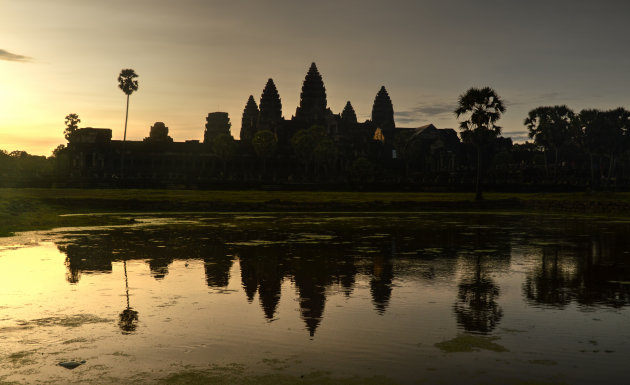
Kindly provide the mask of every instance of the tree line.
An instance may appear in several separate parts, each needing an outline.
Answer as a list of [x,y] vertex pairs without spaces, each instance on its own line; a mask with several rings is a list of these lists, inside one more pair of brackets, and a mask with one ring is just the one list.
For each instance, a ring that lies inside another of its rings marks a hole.
[[[459,96],[454,114],[460,121],[457,148],[447,149],[456,161],[451,169],[427,167],[427,160],[437,151],[421,144],[412,130],[397,130],[394,139],[376,141],[370,121],[362,124],[346,117],[353,111],[349,101],[339,121],[339,134],[334,137],[322,126],[317,124],[296,131],[285,144],[279,142],[277,133],[270,129],[260,129],[244,140],[236,141],[227,131],[209,139],[209,149],[218,159],[219,165],[215,171],[219,181],[235,182],[257,180],[263,183],[315,183],[349,185],[353,188],[372,185],[409,188],[427,186],[450,189],[456,186],[474,186],[477,199],[481,199],[484,183],[491,188],[500,186],[517,190],[523,186],[533,189],[564,187],[572,189],[627,189],[630,185],[630,112],[622,108],[607,110],[585,109],[577,113],[565,105],[541,106],[531,110],[523,121],[532,142],[516,144],[501,135],[501,127],[497,124],[506,109],[502,100],[491,87],[471,88]],[[0,152],[0,177],[6,181],[52,180],[63,179],[68,167],[68,147],[59,144],[50,158],[32,156],[23,151]],[[126,95],[125,141],[130,95],[138,89],[137,75],[133,69],[123,69],[118,77],[119,87]],[[64,137],[70,142],[81,120],[75,112],[65,117]],[[390,156],[393,148],[397,156]]]

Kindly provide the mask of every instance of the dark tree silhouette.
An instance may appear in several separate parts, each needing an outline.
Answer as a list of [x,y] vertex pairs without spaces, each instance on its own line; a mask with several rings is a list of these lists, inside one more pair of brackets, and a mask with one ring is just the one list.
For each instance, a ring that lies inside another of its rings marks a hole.
[[373,178],[375,173],[373,164],[369,160],[364,157],[357,157],[348,167],[347,171],[348,179],[352,182],[356,183],[360,186],[364,183],[370,181],[370,178]]
[[52,157],[58,157],[65,152],[66,148],[66,146],[62,144],[59,144],[52,152]]
[[529,131],[529,137],[534,139],[534,143],[545,149],[545,161],[547,162],[546,152],[554,152],[554,172],[557,173],[558,159],[558,151],[572,141],[575,140],[575,114],[566,105],[549,107],[545,106],[539,107],[531,110],[524,122]]
[[404,165],[404,177],[407,178],[409,167],[409,163],[414,151],[414,143],[415,141],[412,137],[415,131],[408,129],[404,129],[399,132],[394,138],[393,145],[396,152],[397,157],[403,161]]
[[263,175],[266,175],[267,160],[275,154],[277,147],[278,140],[275,134],[269,130],[263,130],[257,132],[254,136],[252,140],[252,144],[255,152],[263,161]]
[[318,167],[323,167],[325,172],[327,175],[336,163],[339,155],[339,152],[335,143],[331,138],[326,136],[321,138],[313,150],[312,156],[313,160]]
[[314,151],[321,140],[326,137],[324,128],[321,126],[315,125],[307,129],[299,130],[291,139],[291,145],[295,154],[304,166],[304,173],[303,177],[306,178],[308,171],[308,167],[313,160]]
[[213,152],[221,159],[222,164],[223,176],[225,177],[227,169],[227,163],[230,158],[235,154],[236,148],[236,144],[232,136],[228,134],[222,133],[213,138],[211,144]]
[[[609,183],[613,175],[617,158],[619,154],[623,152],[626,147],[625,142],[630,131],[630,112],[622,108],[618,108],[613,110],[605,111],[594,109],[586,109],[581,111],[578,117],[578,123],[581,130],[583,145],[590,158],[591,178],[591,182],[595,183],[594,174],[594,160],[595,156],[608,159],[608,171],[606,174],[606,181]],[[600,178],[604,178],[603,168],[600,160]]]
[[458,107],[454,112],[458,118],[465,115],[469,118],[459,123],[462,131],[462,139],[474,145],[477,151],[476,200],[482,200],[482,188],[481,184],[482,174],[482,154],[484,145],[495,139],[500,133],[500,127],[494,124],[506,110],[503,103],[494,90],[491,87],[477,88],[472,87],[458,98]]
[[74,113],[71,113],[65,117],[65,121],[66,127],[64,131],[64,136],[67,141],[70,141],[71,137],[72,137],[78,128],[78,123],[82,122],[81,121],[78,115]]
[[258,117],[259,111],[258,107],[252,95],[250,95],[246,104],[242,117],[240,136],[240,141],[250,141],[254,136],[256,132],[256,125]]
[[377,128],[386,129],[391,129],[395,127],[393,105],[387,91],[383,85],[375,97],[372,112],[372,121],[376,126]]
[[124,129],[123,142],[123,147],[121,159],[121,178],[125,177],[124,176],[124,145],[126,141],[126,137],[128,118],[129,102],[129,98],[132,93],[138,90],[138,82],[135,78],[139,77],[138,76],[133,69],[122,69],[118,77],[119,88],[123,91],[126,96],[126,112]]

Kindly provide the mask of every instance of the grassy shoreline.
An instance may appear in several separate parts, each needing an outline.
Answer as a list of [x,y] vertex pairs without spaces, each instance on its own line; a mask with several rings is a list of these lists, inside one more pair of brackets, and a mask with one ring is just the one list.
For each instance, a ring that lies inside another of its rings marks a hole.
[[475,202],[473,193],[356,192],[230,191],[108,189],[51,189],[7,188],[0,190],[0,236],[6,236],[18,231],[51,229],[56,227],[117,224],[125,222],[121,217],[67,216],[62,214],[98,213],[191,212],[233,211],[238,212],[302,211],[309,212],[367,212],[371,211],[404,212],[439,210],[479,210],[486,211],[503,210],[534,211],[547,212],[552,211],[582,213],[612,213],[618,216],[630,215],[630,193],[486,193],[482,202]]

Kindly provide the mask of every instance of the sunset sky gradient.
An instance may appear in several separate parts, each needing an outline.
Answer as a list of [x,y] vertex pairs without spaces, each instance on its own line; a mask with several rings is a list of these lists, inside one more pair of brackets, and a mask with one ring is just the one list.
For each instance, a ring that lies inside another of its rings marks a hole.
[[0,0],[0,150],[25,150],[32,154],[47,155],[64,140],[64,116],[77,112],[84,126],[111,128],[115,139],[122,139],[126,97],[117,87],[117,76],[122,68],[133,68],[139,75],[139,90],[131,96],[128,139],[135,140],[148,136],[150,126],[158,120],[166,123],[174,140],[202,139],[206,114],[215,111],[228,111],[232,124],[232,134],[238,139],[242,111],[250,93],[257,101],[268,78],[274,79],[282,101],[284,118],[291,118],[296,109],[303,80],[311,62],[316,61],[326,87],[329,107],[338,114],[350,99],[360,121],[370,118],[373,100],[382,84],[386,87],[394,105],[396,125],[410,127],[431,123],[441,128],[458,127],[453,111],[458,96],[471,86],[491,86],[507,103],[507,113],[498,123],[515,142],[527,139],[523,121],[528,111],[540,105],[566,104],[573,109],[630,107],[630,3],[622,1],[465,1],[277,0],[255,1],[225,0],[107,0]]

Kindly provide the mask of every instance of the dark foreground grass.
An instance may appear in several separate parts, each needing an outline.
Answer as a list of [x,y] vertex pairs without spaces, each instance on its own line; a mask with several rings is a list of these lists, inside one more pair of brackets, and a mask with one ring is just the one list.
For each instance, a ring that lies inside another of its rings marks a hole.
[[630,193],[599,193],[595,194],[575,193],[486,193],[484,202],[475,202],[473,193],[355,192],[252,191],[224,191],[121,189],[0,189],[0,234],[5,236],[17,231],[48,229],[65,226],[102,225],[120,223],[125,220],[116,216],[63,216],[62,214],[95,213],[166,212],[202,212],[225,211],[249,212],[288,211],[323,212],[334,211],[366,212],[375,211],[408,212],[432,210],[539,210],[546,212],[553,209],[579,211],[613,211],[618,214],[630,211]]

